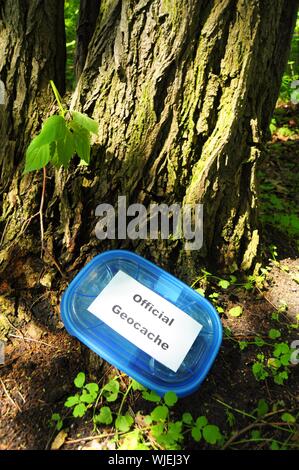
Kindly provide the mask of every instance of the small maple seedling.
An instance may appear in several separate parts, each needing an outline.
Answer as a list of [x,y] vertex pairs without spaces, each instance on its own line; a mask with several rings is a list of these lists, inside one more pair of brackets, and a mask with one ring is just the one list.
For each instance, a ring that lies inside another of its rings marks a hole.
[[81,160],[81,165],[88,165],[90,161],[91,145],[91,134],[97,134],[99,129],[98,123],[86,115],[76,111],[67,110],[63,107],[60,95],[53,81],[50,81],[50,83],[59,107],[59,115],[54,115],[48,118],[43,124],[41,131],[31,142],[26,152],[24,174],[37,170],[43,169],[43,185],[39,212],[30,218],[31,221],[36,215],[40,215],[41,243],[41,257],[46,252],[53,258],[44,245],[44,237],[43,208],[45,199],[46,183],[46,164],[51,163],[57,168],[63,167],[67,169],[72,158],[76,153]]
[[57,168],[63,167],[68,168],[71,158],[76,154],[80,157],[82,165],[88,165],[90,161],[91,141],[91,134],[97,134],[99,129],[98,123],[84,114],[74,111],[67,111],[62,105],[61,98],[57,89],[53,81],[50,82],[60,110],[59,115],[54,115],[50,117],[44,122],[40,133],[33,139],[26,152],[26,158],[24,174],[43,168],[50,162]]

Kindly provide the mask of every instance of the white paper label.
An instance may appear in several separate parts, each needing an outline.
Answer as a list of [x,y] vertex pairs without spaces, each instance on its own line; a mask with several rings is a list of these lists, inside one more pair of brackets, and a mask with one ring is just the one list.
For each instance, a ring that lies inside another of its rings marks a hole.
[[180,309],[130,276],[120,270],[107,285],[89,307],[88,310],[125,338],[165,366],[176,373],[202,328],[200,324]]

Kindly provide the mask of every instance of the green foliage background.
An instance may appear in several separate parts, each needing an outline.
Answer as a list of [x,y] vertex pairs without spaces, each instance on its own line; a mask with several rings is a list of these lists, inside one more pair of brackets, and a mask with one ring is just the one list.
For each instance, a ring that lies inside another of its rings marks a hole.
[[67,55],[66,74],[66,86],[67,90],[73,90],[75,85],[74,62],[76,46],[76,34],[78,19],[80,4],[80,0],[65,0],[65,18],[66,40]]

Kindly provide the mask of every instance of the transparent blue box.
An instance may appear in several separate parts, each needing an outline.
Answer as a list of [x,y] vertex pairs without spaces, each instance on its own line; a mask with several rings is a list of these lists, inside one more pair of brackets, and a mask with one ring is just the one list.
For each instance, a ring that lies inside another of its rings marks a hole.
[[[218,314],[209,301],[181,281],[154,264],[134,253],[122,250],[114,250],[105,252],[97,256],[84,267],[73,280],[63,295],[61,306],[61,316],[67,331],[104,359],[148,388],[154,390],[161,396],[168,391],[172,391],[182,397],[190,394],[196,390],[205,378],[217,355],[222,339],[222,325]],[[97,317],[88,311],[89,306],[119,271],[124,272],[183,311],[203,326],[197,337],[178,370],[174,372],[159,362],[115,331]]]

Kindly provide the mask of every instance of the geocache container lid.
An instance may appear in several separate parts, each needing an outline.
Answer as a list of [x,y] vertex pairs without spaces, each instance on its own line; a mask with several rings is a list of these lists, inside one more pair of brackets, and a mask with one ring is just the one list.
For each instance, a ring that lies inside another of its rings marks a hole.
[[218,315],[213,306],[203,297],[181,281],[154,264],[134,253],[122,250],[114,250],[105,252],[97,256],[84,267],[73,280],[63,295],[61,306],[61,315],[67,331],[104,359],[148,388],[162,395],[168,391],[173,391],[179,396],[188,395],[197,389],[207,374],[218,352],[222,338],[222,326]]

